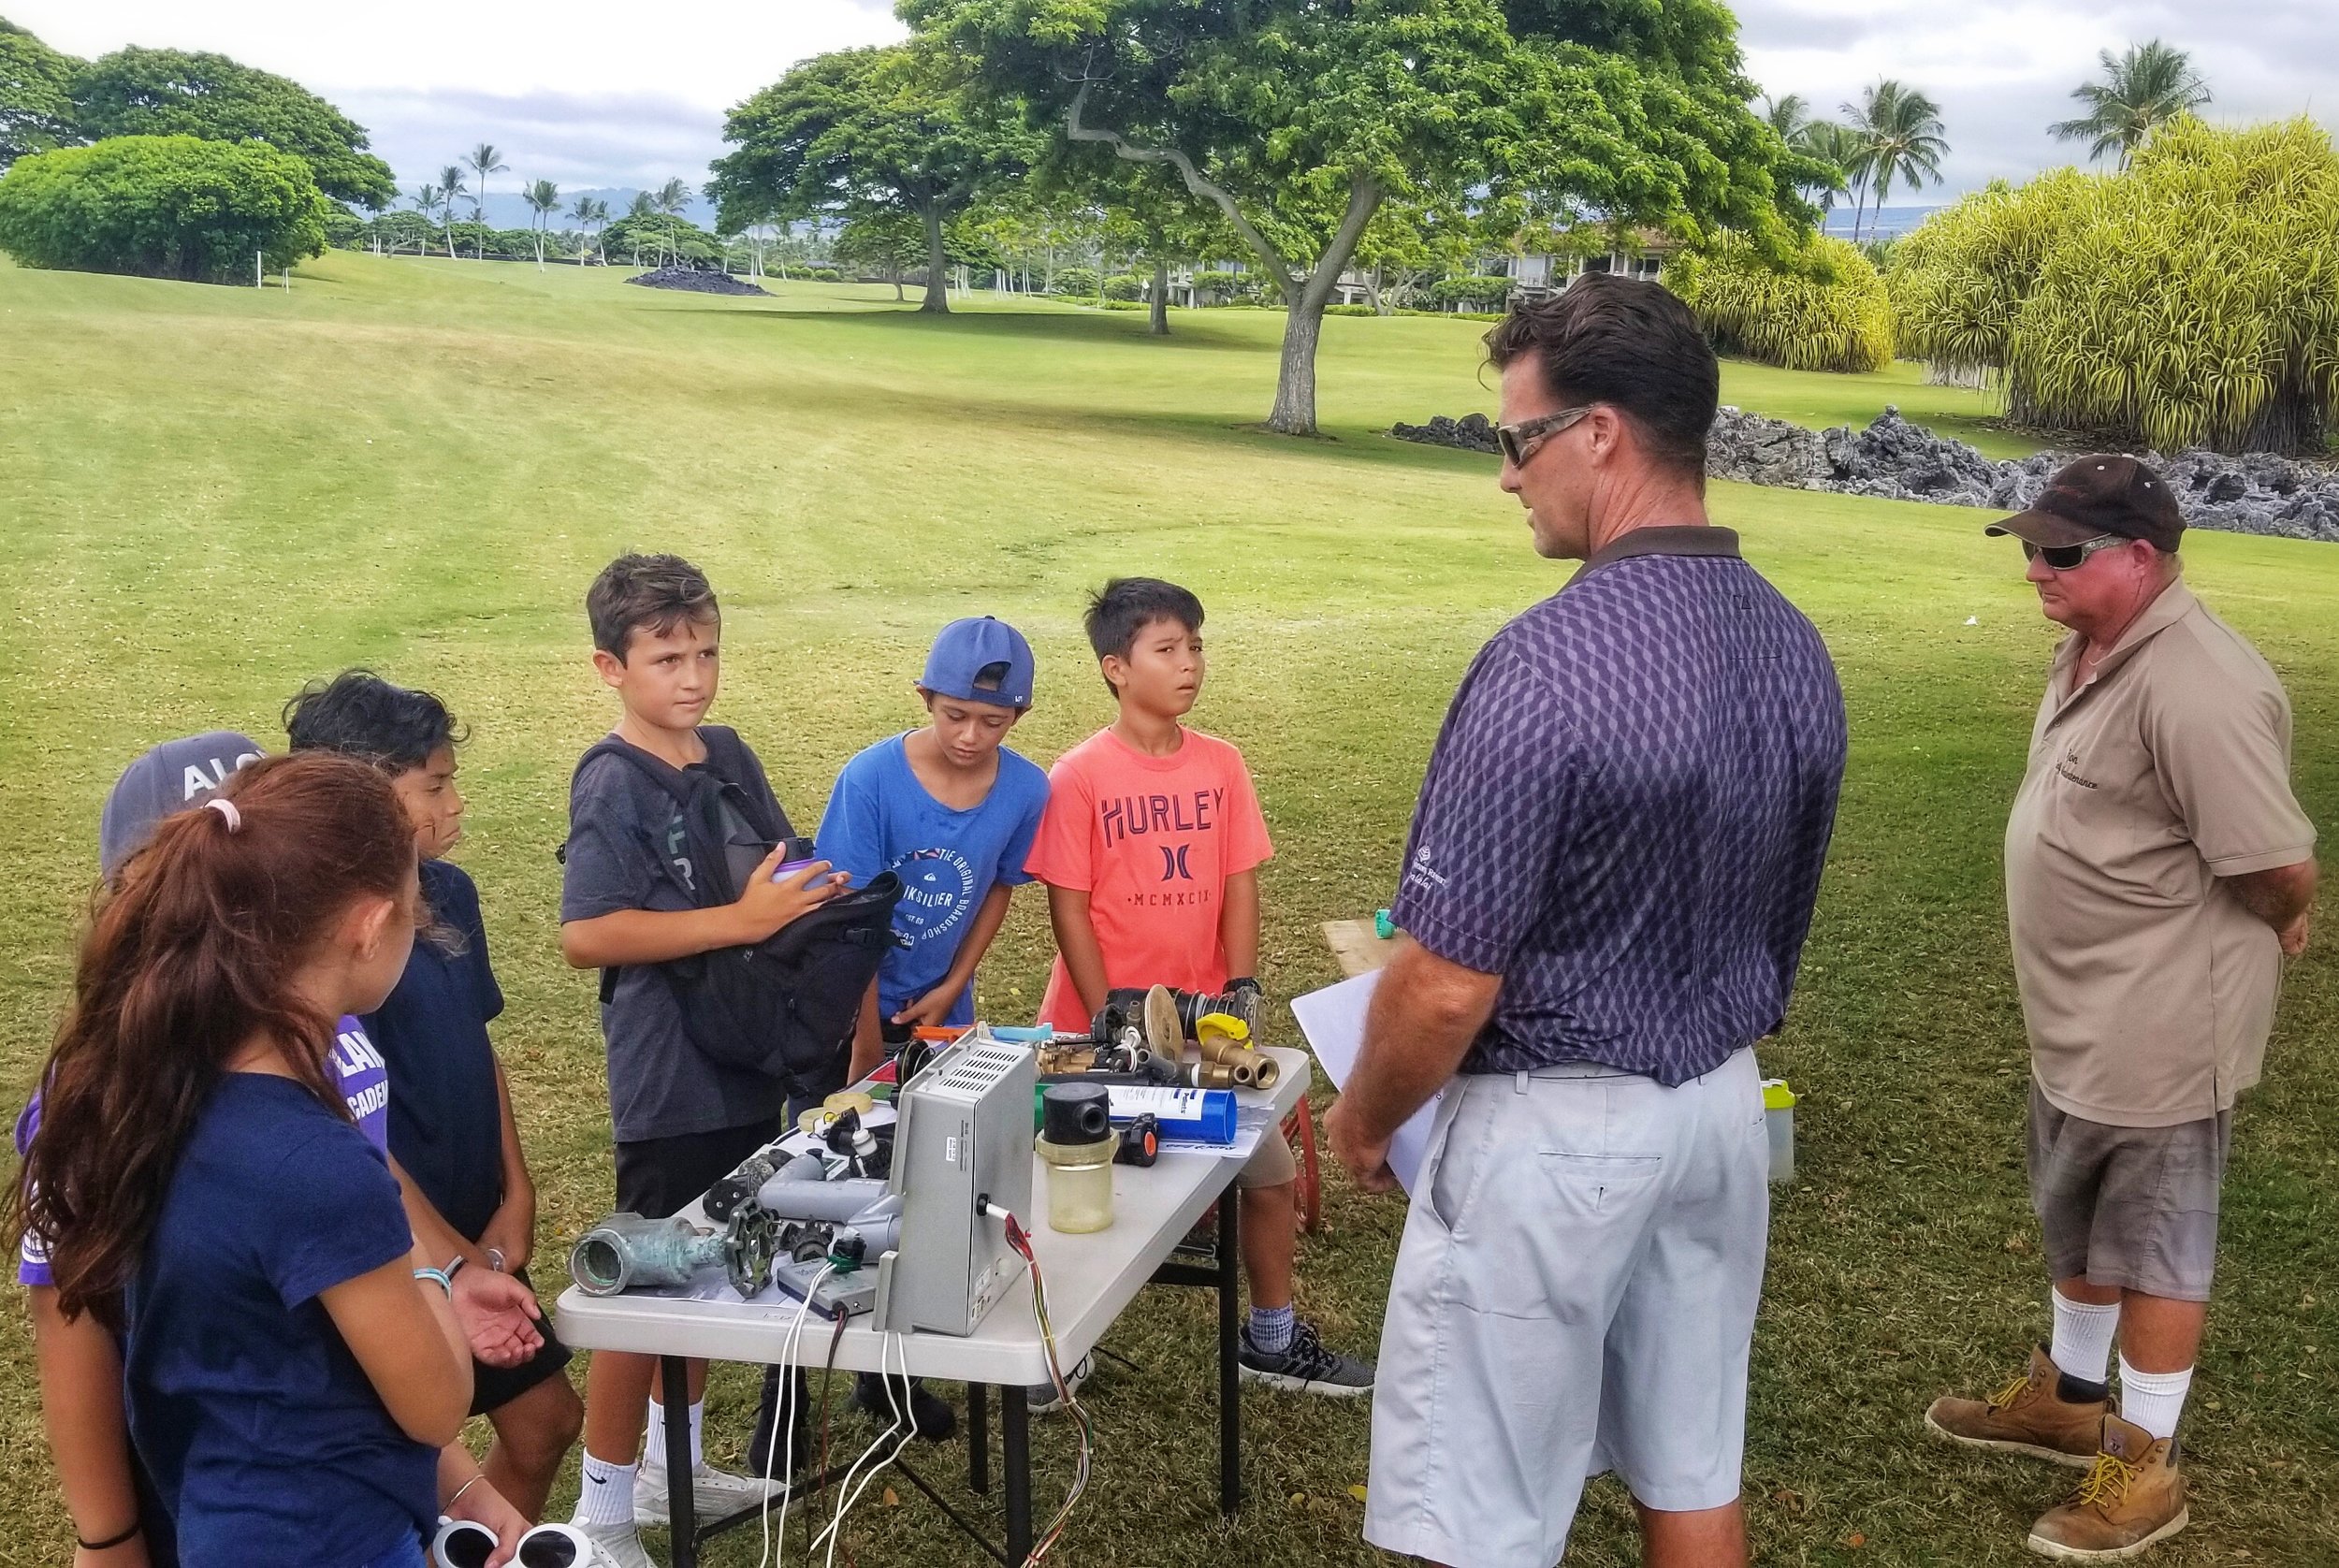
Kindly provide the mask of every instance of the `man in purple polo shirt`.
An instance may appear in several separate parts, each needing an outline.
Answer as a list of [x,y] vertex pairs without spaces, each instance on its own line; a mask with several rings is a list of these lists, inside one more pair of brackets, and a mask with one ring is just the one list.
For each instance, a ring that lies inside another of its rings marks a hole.
[[1502,379],[1504,487],[1525,504],[1538,554],[1586,562],[1562,591],[1523,612],[1479,652],[1448,711],[1417,806],[1393,915],[1408,935],[1374,995],[1358,1067],[1325,1124],[1332,1149],[1364,1186],[1387,1190],[1391,1134],[1445,1087],[1401,1245],[1381,1345],[1365,1537],[1381,1548],[1470,1568],[1547,1568],[1561,1558],[1586,1477],[1613,1469],[1635,1499],[1649,1568],[1736,1568],[1746,1553],[1739,1495],[1749,1354],[1766,1249],[1766,1137],[1752,1044],[1783,1020],[1831,833],[1847,744],[1842,701],[1829,656],[1811,624],[1740,558],[1736,534],[1708,524],[1703,500],[1705,437],[1718,408],[1718,364],[1686,308],[1658,285],[1595,274],[1553,299],[1519,307],[1488,337]]

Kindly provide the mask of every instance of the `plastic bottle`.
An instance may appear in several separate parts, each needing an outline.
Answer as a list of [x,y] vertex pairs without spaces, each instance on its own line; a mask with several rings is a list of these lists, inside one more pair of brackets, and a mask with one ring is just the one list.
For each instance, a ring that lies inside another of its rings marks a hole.
[[1035,1149],[1048,1168],[1048,1225],[1062,1233],[1092,1233],[1108,1228],[1112,1224],[1112,1169],[1118,1145],[1111,1126],[1108,1091],[1103,1085],[1072,1083],[1049,1086],[1042,1106],[1043,1127]]

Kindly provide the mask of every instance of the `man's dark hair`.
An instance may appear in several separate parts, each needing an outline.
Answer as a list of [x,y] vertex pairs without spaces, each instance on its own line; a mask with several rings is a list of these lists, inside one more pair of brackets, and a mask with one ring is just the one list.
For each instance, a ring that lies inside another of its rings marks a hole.
[[[1097,660],[1117,656],[1126,660],[1143,628],[1157,620],[1172,620],[1192,632],[1201,630],[1205,615],[1199,598],[1187,589],[1163,580],[1144,577],[1124,577],[1111,579],[1091,597],[1083,625]],[[1119,691],[1107,680],[1108,690]]]
[[327,751],[366,760],[394,776],[427,764],[435,750],[459,745],[464,738],[444,703],[429,692],[395,686],[367,669],[348,669],[329,680],[311,681],[283,707],[283,719],[291,751]]
[[719,606],[705,574],[689,561],[670,554],[647,555],[629,553],[611,562],[595,580],[585,601],[595,646],[625,661],[632,633],[641,630],[656,636],[668,634],[684,622],[719,621]]
[[1623,412],[1656,461],[1704,483],[1707,436],[1719,410],[1719,367],[1715,353],[1688,309],[1677,296],[1655,283],[1597,273],[1585,275],[1559,295],[1523,301],[1486,335],[1488,357],[1500,370],[1532,354],[1550,394],[1565,405],[1606,403]]

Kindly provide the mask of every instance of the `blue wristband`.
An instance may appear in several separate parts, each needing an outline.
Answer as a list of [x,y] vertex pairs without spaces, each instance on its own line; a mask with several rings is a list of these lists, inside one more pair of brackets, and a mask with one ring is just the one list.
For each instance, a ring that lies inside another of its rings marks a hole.
[[451,1301],[451,1279],[446,1271],[434,1268],[426,1268],[414,1269],[413,1275],[418,1281],[427,1280],[437,1284]]

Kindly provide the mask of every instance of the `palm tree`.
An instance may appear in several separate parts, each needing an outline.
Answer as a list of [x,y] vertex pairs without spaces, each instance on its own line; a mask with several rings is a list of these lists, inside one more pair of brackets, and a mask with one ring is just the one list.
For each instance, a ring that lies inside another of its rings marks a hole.
[[1822,233],[1825,232],[1829,215],[1839,196],[1850,194],[1853,181],[1866,180],[1867,152],[1861,138],[1850,128],[1834,121],[1811,121],[1800,129],[1794,148],[1834,172],[1830,182],[1808,184],[1801,188],[1815,200],[1823,214]]
[[[479,182],[473,194],[474,220],[485,226],[484,206],[487,180],[493,174],[508,171],[508,165],[502,162],[501,151],[490,144],[483,142],[475,147],[467,161],[468,165],[477,175]],[[480,260],[485,258],[485,244],[483,240],[480,250]]]
[[[575,199],[567,216],[579,226],[579,231],[588,242],[591,238],[591,228],[595,219],[596,209],[601,206],[593,197],[581,196]],[[583,266],[585,262],[585,253],[581,248],[578,256],[578,265]]]
[[[427,225],[432,220],[441,201],[442,194],[438,186],[427,182],[417,186],[410,198],[414,208],[425,217]],[[427,229],[422,254],[428,255]]]
[[[1939,179],[1939,161],[1950,152],[1938,105],[1926,95],[1889,78],[1864,91],[1861,105],[1842,105],[1852,129],[1865,146],[1860,185],[1873,185],[1879,217],[1897,176],[1913,191]],[[1858,212],[1855,207],[1854,240],[1858,238]]]
[[639,267],[638,246],[640,231],[639,221],[655,216],[658,211],[653,198],[648,192],[637,191],[629,205],[625,219],[636,225],[631,235],[633,249],[632,265]]
[[559,203],[559,188],[555,182],[541,179],[525,185],[522,195],[532,211],[531,227],[536,237],[537,259],[541,270],[544,266],[544,241],[545,228],[551,214],[558,210]]
[[652,197],[654,206],[667,220],[666,232],[668,240],[673,242],[676,254],[679,260],[678,238],[674,234],[674,221],[681,215],[690,201],[693,193],[688,183],[679,178],[670,178]]
[[458,165],[451,164],[441,170],[440,198],[445,211],[448,252],[450,259],[456,259],[454,231],[453,205],[457,199],[466,194],[463,168]]
[[1801,94],[1791,94],[1775,100],[1765,95],[1764,101],[1764,119],[1791,148],[1796,146],[1805,130],[1812,123],[1808,102]]
[[2085,117],[2054,123],[2049,132],[2062,140],[2091,140],[2089,154],[2091,162],[2116,147],[2120,170],[2127,170],[2134,153],[2157,125],[2208,103],[2212,94],[2202,77],[2193,68],[2188,54],[2156,38],[2142,45],[2129,45],[2116,60],[2108,49],[2099,51],[2104,80],[2082,84],[2070,95],[2091,110]]

